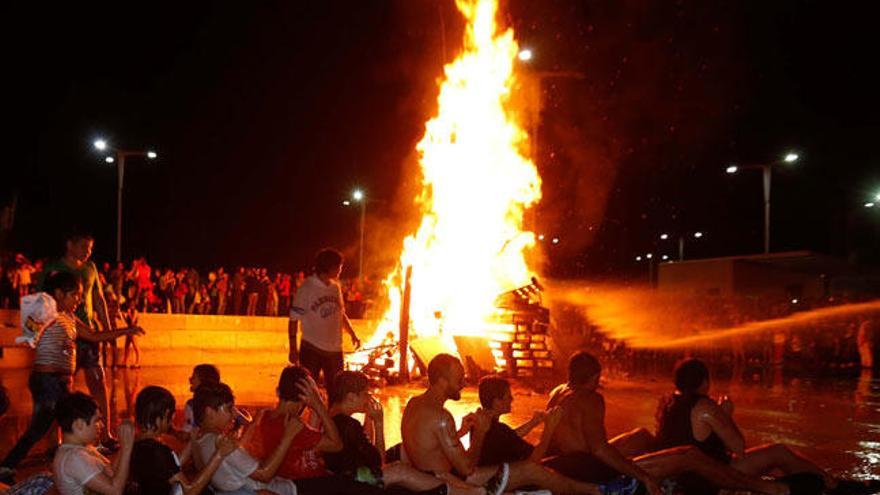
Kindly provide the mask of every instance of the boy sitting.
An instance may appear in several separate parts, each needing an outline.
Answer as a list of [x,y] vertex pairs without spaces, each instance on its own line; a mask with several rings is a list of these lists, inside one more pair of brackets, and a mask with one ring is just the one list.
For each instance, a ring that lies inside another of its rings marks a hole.
[[75,392],[61,399],[57,406],[57,420],[62,432],[63,440],[54,457],[53,468],[57,488],[61,495],[84,495],[87,488],[91,492],[106,495],[122,495],[128,476],[134,437],[134,428],[130,423],[124,422],[118,428],[121,450],[113,463],[98,452],[95,446],[104,427],[104,419],[99,411],[97,402],[91,397],[80,392]]

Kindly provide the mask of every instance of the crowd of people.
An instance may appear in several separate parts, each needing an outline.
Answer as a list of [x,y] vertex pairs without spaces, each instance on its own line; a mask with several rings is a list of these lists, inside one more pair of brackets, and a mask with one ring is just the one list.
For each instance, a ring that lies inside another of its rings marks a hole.
[[[221,266],[204,274],[193,268],[153,268],[144,257],[136,259],[128,266],[106,262],[96,266],[103,291],[135,308],[140,312],[264,316],[287,316],[297,289],[305,281],[305,271],[271,273],[266,267],[240,267],[230,272]],[[47,260],[31,261],[22,253],[0,256],[0,309],[17,308],[20,298],[37,290],[38,282],[43,276]],[[380,288],[371,277],[340,280],[348,312],[358,318],[372,306]]]

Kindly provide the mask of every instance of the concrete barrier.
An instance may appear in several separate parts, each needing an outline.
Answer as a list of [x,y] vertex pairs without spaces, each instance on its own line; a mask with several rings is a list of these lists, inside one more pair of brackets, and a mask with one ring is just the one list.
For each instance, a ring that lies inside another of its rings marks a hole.
[[[138,323],[146,330],[146,335],[137,338],[142,365],[188,366],[203,362],[231,365],[259,364],[264,365],[285,365],[288,356],[287,317],[231,316],[143,313]],[[18,310],[0,310],[0,368],[15,368],[30,367],[33,357],[33,350],[14,343],[15,336],[20,335]],[[373,333],[376,323],[370,320],[353,320],[352,324],[363,342]],[[124,338],[119,338],[118,351],[121,359]],[[345,343],[350,345],[346,336]]]

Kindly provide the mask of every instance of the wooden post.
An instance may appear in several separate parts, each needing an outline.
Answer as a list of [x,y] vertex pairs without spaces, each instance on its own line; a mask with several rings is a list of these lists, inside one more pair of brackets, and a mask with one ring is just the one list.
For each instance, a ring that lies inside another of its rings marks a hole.
[[408,266],[405,271],[404,286],[399,322],[399,351],[400,357],[399,370],[400,380],[409,381],[409,364],[408,353],[409,333],[410,315],[411,283],[412,267]]

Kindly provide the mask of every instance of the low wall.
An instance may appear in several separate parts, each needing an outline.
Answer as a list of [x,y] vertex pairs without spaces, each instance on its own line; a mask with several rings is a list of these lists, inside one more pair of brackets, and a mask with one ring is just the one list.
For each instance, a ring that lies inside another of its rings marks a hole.
[[[231,365],[253,364],[270,365],[284,365],[288,355],[287,318],[281,317],[195,315],[146,313],[140,315],[139,325],[145,329],[146,335],[137,338],[142,364],[166,366],[192,365],[202,362]],[[25,346],[13,344],[15,337],[20,335],[18,310],[0,310],[0,368],[15,368],[30,367],[34,351]],[[374,322],[370,320],[352,320],[356,332],[363,340],[374,332]],[[119,355],[121,359],[123,339],[116,341],[120,344]]]

